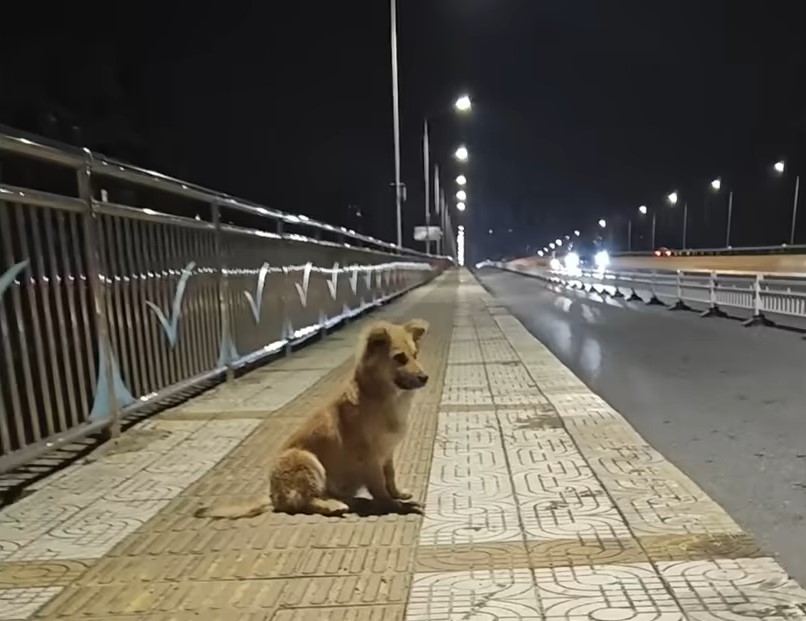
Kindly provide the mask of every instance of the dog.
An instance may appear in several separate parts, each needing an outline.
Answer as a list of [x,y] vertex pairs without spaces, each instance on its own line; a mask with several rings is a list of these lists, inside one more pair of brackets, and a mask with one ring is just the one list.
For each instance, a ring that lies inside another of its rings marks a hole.
[[259,515],[273,507],[278,512],[341,516],[351,511],[357,492],[364,486],[370,493],[376,510],[382,513],[419,512],[419,504],[410,501],[413,495],[397,487],[393,453],[406,434],[408,416],[414,392],[427,384],[428,377],[418,360],[419,344],[429,325],[425,320],[416,319],[401,325],[381,321],[374,323],[364,332],[359,342],[354,369],[342,392],[324,408],[308,418],[283,446],[270,474],[270,494],[256,499],[228,505],[203,507],[195,512],[195,516],[217,519],[235,519]]

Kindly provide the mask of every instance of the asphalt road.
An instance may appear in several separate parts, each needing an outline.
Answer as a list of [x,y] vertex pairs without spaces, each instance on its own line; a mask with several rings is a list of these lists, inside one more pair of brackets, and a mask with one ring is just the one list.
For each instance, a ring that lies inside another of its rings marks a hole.
[[723,319],[702,319],[692,312],[672,313],[665,309],[606,299],[576,291],[556,293],[536,279],[491,269],[477,272],[482,282],[543,343],[596,392],[618,410],[655,447],[693,479],[800,582],[806,586],[806,343],[798,334],[770,328],[743,328],[739,322]]

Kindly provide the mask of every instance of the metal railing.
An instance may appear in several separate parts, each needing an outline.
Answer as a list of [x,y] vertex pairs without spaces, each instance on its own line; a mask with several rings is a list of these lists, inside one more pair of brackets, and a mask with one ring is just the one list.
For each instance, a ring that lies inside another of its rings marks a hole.
[[654,270],[617,271],[552,269],[539,267],[526,268],[512,263],[496,263],[497,268],[538,278],[548,283],[573,289],[582,289],[603,295],[651,304],[669,304],[673,310],[701,309],[703,316],[726,316],[724,309],[740,310],[748,315],[745,325],[771,325],[775,322],[783,323],[789,320],[806,320],[806,275],[798,274],[739,272],[724,273],[712,271]]
[[[56,176],[72,175],[74,187],[72,192],[0,183],[0,473],[30,461],[47,451],[101,431],[115,435],[125,417],[203,387],[264,356],[281,353],[297,343],[323,333],[339,323],[426,282],[451,264],[450,260],[404,249],[347,229],[271,209],[81,151],[39,143],[28,138],[0,135],[0,155],[47,167]],[[10,168],[0,165],[0,181],[5,182]]]

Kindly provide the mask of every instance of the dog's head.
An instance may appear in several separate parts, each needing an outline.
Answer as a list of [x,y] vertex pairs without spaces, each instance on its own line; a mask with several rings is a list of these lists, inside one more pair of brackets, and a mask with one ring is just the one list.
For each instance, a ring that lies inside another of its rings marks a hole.
[[401,325],[384,322],[374,323],[367,332],[362,354],[362,365],[370,370],[379,379],[391,382],[399,389],[406,390],[421,388],[427,383],[428,376],[418,361],[419,344],[429,325],[425,320],[415,319]]

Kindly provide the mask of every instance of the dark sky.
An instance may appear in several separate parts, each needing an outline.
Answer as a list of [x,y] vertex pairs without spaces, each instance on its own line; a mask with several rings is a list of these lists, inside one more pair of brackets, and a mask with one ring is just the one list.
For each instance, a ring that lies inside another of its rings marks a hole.
[[[425,114],[434,115],[434,151],[453,178],[458,171],[448,157],[453,146],[466,140],[471,152],[468,212],[464,218],[475,251],[517,253],[577,228],[592,232],[599,217],[607,217],[622,237],[639,203],[662,209],[658,243],[680,245],[680,211],[663,206],[663,197],[675,188],[689,204],[691,243],[713,246],[723,244],[726,196],[707,195],[707,182],[717,174],[735,191],[735,245],[781,243],[787,239],[795,173],[803,170],[806,117],[806,3],[802,0],[727,1],[573,0],[398,0],[404,181],[409,189],[404,222],[406,233],[422,221],[421,123]],[[96,3],[28,2],[15,19],[21,28],[3,28],[0,122],[67,140],[80,141],[113,155],[278,208],[356,227],[347,205],[360,205],[365,232],[394,239],[393,167],[388,3],[384,0],[256,2],[232,1],[206,5],[188,2]],[[477,106],[469,119],[454,119],[449,107],[456,93],[469,90]],[[791,164],[783,180],[770,174],[770,163],[783,156]],[[806,207],[799,236],[806,244]],[[635,244],[647,230],[636,222]]]

